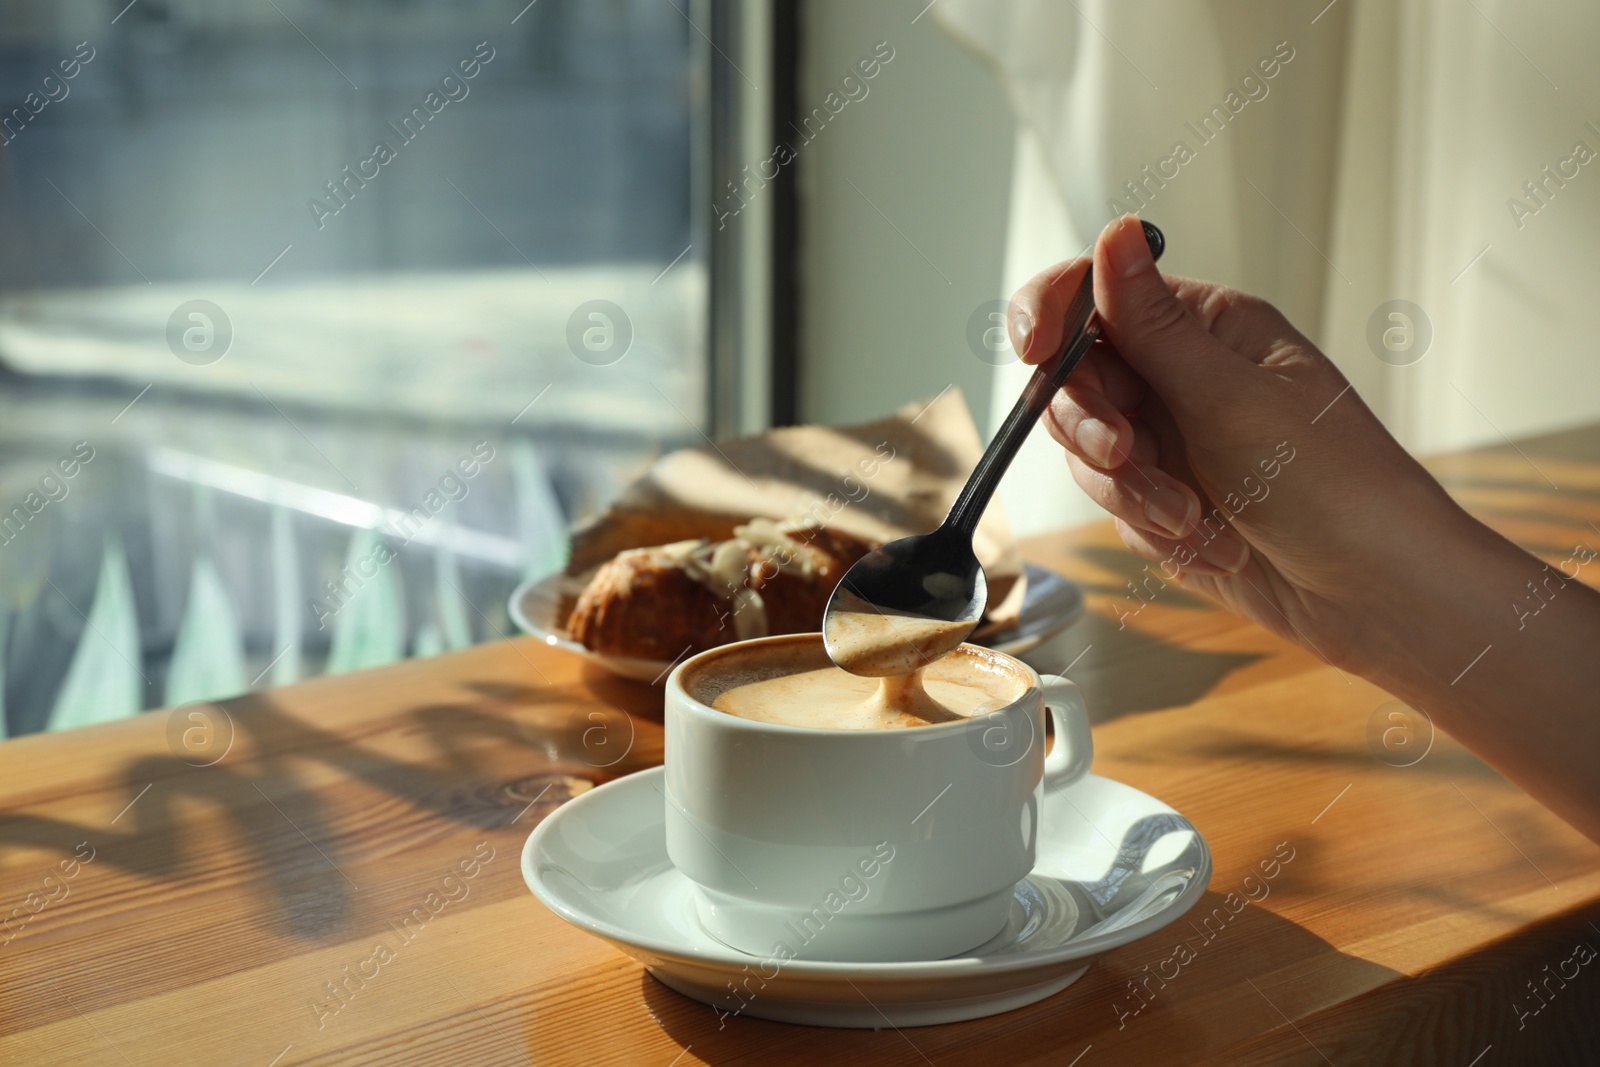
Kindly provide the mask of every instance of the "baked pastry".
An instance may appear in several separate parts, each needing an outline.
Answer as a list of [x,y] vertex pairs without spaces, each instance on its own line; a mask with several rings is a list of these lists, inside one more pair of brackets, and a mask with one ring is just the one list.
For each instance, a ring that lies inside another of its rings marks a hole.
[[755,520],[735,528],[728,540],[697,539],[623,551],[599,568],[575,602],[566,626],[571,638],[600,654],[669,661],[736,640],[769,635],[818,631],[829,598],[846,569],[874,546],[827,526]]

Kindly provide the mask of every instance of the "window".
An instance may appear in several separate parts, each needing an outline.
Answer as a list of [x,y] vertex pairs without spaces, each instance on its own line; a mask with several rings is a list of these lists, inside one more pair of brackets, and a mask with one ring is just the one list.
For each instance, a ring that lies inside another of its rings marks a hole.
[[707,244],[696,239],[711,199],[699,144],[706,124],[707,11],[663,0],[398,2],[138,0],[135,4],[7,0],[0,4],[0,510],[0,632],[4,632],[4,723],[11,734],[71,725],[446,649],[512,632],[504,605],[517,581],[561,567],[567,525],[597,508],[655,453],[703,438],[713,414]]

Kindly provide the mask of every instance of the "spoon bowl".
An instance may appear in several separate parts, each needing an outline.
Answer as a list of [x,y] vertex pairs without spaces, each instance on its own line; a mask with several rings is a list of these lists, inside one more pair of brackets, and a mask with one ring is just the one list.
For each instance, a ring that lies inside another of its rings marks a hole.
[[824,616],[824,643],[831,660],[853,674],[876,677],[909,673],[958,647],[978,625],[987,603],[987,578],[974,553],[970,535],[946,524],[927,534],[900,538],[873,550],[851,567],[834,591]]

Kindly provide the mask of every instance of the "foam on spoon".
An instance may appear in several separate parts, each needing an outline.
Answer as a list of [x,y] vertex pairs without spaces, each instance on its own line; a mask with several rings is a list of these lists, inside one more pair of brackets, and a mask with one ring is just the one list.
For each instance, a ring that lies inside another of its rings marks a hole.
[[959,712],[946,704],[924,686],[923,668],[947,654],[972,630],[972,624],[881,611],[845,590],[839,591],[844,603],[827,613],[824,620],[826,645],[834,665],[868,685],[878,678],[873,695],[860,710],[860,715],[886,725],[918,725],[952,720],[973,713],[961,700]]
[[879,677],[912,674],[947,651],[953,638],[957,644],[972,628],[970,623],[897,615],[888,615],[873,611],[834,611],[827,618],[827,642],[836,663],[851,673]]

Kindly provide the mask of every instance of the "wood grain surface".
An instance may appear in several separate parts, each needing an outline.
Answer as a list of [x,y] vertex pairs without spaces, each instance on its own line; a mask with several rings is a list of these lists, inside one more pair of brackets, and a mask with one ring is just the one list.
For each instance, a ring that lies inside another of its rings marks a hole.
[[[1215,876],[1195,914],[1209,912],[1284,841],[1294,850],[1263,900],[1245,907],[1169,981],[1148,980],[1190,930],[1183,923],[1108,955],[1071,988],[1032,1007],[983,1021],[899,1031],[838,1031],[728,1017],[667,990],[621,953],[558,920],[531,897],[519,876],[518,850],[532,827],[573,794],[661,760],[660,691],[611,678],[531,639],[505,640],[446,656],[0,746],[0,1063],[109,1065],[490,1064],[1078,1064],[1538,1064],[1600,1061],[1600,961],[1552,980],[1581,942],[1600,950],[1600,851],[1477,759],[1400,707],[1382,692],[1171,586],[1133,596],[1144,568],[1103,524],[1030,540],[1026,555],[1075,578],[1089,594],[1090,615],[1027,658],[1042,669],[1066,668],[1085,687],[1096,724],[1096,771],[1161,797],[1191,818],[1214,850]],[[1439,460],[1431,466],[1473,511],[1552,563],[1600,542],[1600,430],[1593,428]]]

